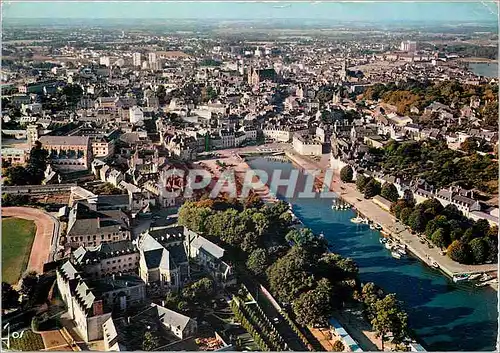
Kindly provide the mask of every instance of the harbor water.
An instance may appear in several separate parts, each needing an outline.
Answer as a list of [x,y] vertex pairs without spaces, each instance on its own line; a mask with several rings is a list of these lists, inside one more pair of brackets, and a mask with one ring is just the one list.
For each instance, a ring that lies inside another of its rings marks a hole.
[[[332,199],[321,198],[307,199],[292,197],[286,198],[284,187],[273,191],[280,198],[292,204],[294,213],[303,221],[304,225],[318,234],[322,232],[328,240],[330,249],[334,252],[355,260],[360,268],[360,278],[363,283],[373,282],[380,286],[388,293],[396,293],[397,297],[403,301],[409,316],[409,324],[418,336],[418,341],[427,349],[433,351],[493,351],[496,345],[497,333],[497,292],[489,287],[479,288],[466,283],[457,284],[436,269],[429,268],[416,259],[408,257],[399,260],[392,257],[389,251],[379,242],[380,232],[370,229],[368,225],[351,223],[350,219],[357,215],[351,210],[337,211],[331,209]],[[285,178],[295,166],[288,162],[271,161],[265,158],[256,158],[248,161],[250,168],[268,171],[282,170],[281,178]],[[305,178],[301,176],[295,195],[302,190]]]
[[467,64],[470,71],[477,75],[486,77],[491,78],[497,78],[499,74],[498,67],[498,63],[488,63],[476,62],[472,62]]

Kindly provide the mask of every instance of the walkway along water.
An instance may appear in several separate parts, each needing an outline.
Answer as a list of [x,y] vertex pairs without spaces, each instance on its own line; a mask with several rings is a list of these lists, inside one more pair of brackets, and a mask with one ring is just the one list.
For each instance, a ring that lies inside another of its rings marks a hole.
[[[285,200],[293,205],[294,212],[303,222],[305,226],[310,228],[317,234],[323,232],[332,251],[354,259],[360,267],[360,278],[362,282],[373,282],[382,287],[387,293],[395,293],[402,300],[409,315],[409,324],[418,336],[419,341],[429,350],[455,351],[491,351],[495,349],[497,333],[497,294],[491,287],[479,288],[466,284],[455,284],[450,278],[412,258],[397,260],[379,242],[380,235],[378,231],[369,229],[368,225],[357,225],[349,222],[356,214],[352,211],[336,211],[331,209],[331,199],[300,199],[294,197]],[[263,157],[247,161],[251,168],[271,171],[280,168],[283,172],[282,177],[286,177],[294,167],[291,163],[268,161]],[[277,189],[277,195],[284,195],[283,190]],[[303,182],[305,178],[298,178]]]

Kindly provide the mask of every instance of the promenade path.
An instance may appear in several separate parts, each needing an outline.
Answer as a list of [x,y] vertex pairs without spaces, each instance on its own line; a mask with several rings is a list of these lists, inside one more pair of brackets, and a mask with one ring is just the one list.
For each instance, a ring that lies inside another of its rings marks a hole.
[[[441,250],[436,247],[430,248],[427,242],[422,244],[419,237],[410,233],[405,226],[396,220],[395,217],[375,204],[371,199],[364,199],[364,195],[357,191],[354,183],[344,183],[340,181],[339,175],[335,175],[330,186],[330,190],[334,191],[346,201],[352,205],[364,216],[376,223],[380,224],[384,230],[403,243],[416,256],[429,265],[434,261],[439,265],[440,269],[450,276],[458,274],[467,273],[492,272],[497,270],[497,264],[471,265],[460,264],[441,254]],[[319,169],[323,171],[319,178],[323,183],[324,172],[329,166],[329,154],[323,155],[320,161],[314,161],[309,158],[302,156],[288,150],[287,154],[295,163],[306,169]]]
[[[214,177],[219,178],[222,172],[217,165],[216,161],[222,162],[229,166],[228,169],[234,170],[235,178],[243,184],[245,179],[246,172],[252,169],[243,159],[239,158],[238,153],[251,152],[256,152],[260,148],[278,149],[283,147],[283,145],[277,144],[268,144],[270,145],[253,146],[240,149],[230,149],[217,151],[220,155],[220,157],[213,159],[203,160],[197,163],[203,166],[205,169],[210,171]],[[274,202],[278,199],[270,191],[269,187],[266,184],[252,190],[265,202]],[[226,184],[221,191],[230,193],[231,191]],[[211,188],[215,187],[215,182],[212,180]],[[257,177],[254,178],[253,182],[258,182]],[[242,195],[238,195],[239,198]]]
[[57,246],[57,241],[59,230],[59,222],[53,217],[47,213],[39,209],[27,207],[2,207],[1,212],[3,216],[20,218],[34,221],[36,226],[36,232],[31,251],[27,268],[28,271],[35,271],[40,274],[43,273],[43,265],[48,262],[52,261],[52,255],[51,255]]

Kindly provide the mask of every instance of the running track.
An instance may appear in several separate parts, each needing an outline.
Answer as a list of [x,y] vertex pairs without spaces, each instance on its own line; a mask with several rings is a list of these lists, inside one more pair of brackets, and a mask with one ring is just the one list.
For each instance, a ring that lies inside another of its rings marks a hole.
[[59,230],[59,223],[54,217],[43,211],[35,208],[23,207],[2,207],[1,211],[2,217],[6,216],[20,218],[34,221],[36,226],[36,232],[32,247],[28,264],[27,270],[34,271],[38,273],[43,273],[43,265],[48,262],[52,261],[53,254],[51,254],[57,245],[57,242]]

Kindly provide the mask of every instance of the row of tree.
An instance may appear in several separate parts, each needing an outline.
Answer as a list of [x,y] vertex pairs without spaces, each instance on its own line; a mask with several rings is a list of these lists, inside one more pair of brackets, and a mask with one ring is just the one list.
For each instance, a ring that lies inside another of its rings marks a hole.
[[260,307],[258,303],[247,304],[239,300],[239,307],[242,312],[245,316],[250,322],[254,328],[258,328],[262,334],[264,340],[269,347],[274,351],[279,351],[286,350],[286,344],[284,340],[275,327],[271,323],[263,311]]
[[498,244],[498,227],[489,225],[488,221],[483,219],[475,221],[467,218],[462,213],[455,205],[450,204],[445,207],[436,199],[430,199],[416,205],[408,200],[399,200],[391,206],[391,212],[404,224],[408,226],[415,232],[424,234],[434,244],[443,249],[447,248],[447,255],[456,262],[467,264],[479,264],[497,262]]
[[270,351],[269,347],[263,339],[261,335],[244,314],[240,308],[238,304],[238,298],[232,298],[234,299],[230,302],[230,306],[234,314],[236,319],[240,322],[242,327],[251,335],[254,341],[262,351]]

